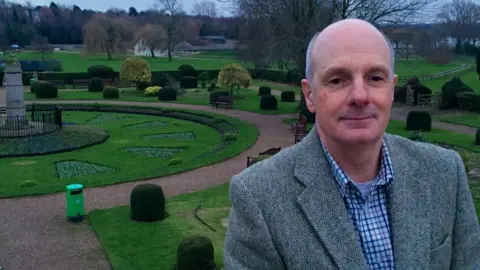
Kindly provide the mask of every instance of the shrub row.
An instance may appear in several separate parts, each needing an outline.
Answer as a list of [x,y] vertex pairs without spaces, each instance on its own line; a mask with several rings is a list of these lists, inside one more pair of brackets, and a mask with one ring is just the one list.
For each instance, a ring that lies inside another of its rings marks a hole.
[[[92,65],[90,72],[38,72],[39,80],[62,80],[67,84],[72,84],[73,79],[88,79],[92,77],[108,78],[115,79],[119,78],[119,72],[114,70],[111,74],[108,69],[97,66],[94,69]],[[263,79],[278,82],[295,84],[299,85],[301,76],[292,71],[288,72],[278,70],[262,69],[247,69],[252,77],[255,79]],[[161,78],[162,74],[168,75],[177,81],[180,81],[183,76],[181,70],[171,70],[167,71],[152,71],[152,83],[158,75]],[[202,74],[204,71],[208,76],[208,78],[217,78],[220,70],[196,70],[196,74]],[[23,72],[22,77],[23,85],[29,85],[29,84],[34,72]],[[3,80],[4,73],[0,71],[0,80]]]
[[426,111],[410,111],[407,116],[406,125],[406,129],[412,131],[430,131],[431,129],[432,123],[432,119],[430,113]]

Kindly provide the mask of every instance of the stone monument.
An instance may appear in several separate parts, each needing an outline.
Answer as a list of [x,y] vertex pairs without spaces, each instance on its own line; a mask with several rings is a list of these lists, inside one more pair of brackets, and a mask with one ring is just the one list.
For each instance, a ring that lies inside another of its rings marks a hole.
[[7,118],[16,117],[14,118],[25,120],[26,122],[26,108],[24,102],[24,96],[22,78],[22,70],[19,62],[13,54],[5,61],[4,76],[4,81],[3,81],[6,94],[6,108]]

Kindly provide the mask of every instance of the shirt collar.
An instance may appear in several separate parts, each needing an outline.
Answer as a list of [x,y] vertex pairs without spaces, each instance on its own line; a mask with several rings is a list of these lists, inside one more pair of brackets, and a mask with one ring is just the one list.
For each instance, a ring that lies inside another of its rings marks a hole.
[[[381,156],[380,163],[380,170],[375,179],[371,179],[376,183],[373,184],[379,186],[382,185],[386,185],[390,184],[394,177],[393,168],[391,161],[389,152],[384,139],[382,139]],[[345,188],[349,182],[354,183],[338,165],[333,158],[321,140],[320,141],[323,149],[326,155],[334,176],[341,190],[342,194],[345,194]]]

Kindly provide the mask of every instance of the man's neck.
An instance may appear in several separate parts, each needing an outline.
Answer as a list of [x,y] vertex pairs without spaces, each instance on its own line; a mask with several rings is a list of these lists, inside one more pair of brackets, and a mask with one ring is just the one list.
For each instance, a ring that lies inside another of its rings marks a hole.
[[323,143],[337,164],[348,176],[352,181],[361,183],[362,182],[366,182],[374,179],[378,173],[380,165],[380,154],[382,146],[382,140],[381,138],[377,141],[370,144],[356,145],[352,145],[334,141],[328,138],[319,132],[320,137]]

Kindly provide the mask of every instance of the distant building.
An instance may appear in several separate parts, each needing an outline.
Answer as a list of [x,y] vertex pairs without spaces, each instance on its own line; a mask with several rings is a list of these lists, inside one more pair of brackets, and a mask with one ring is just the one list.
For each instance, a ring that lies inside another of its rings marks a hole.
[[201,38],[205,40],[209,41],[213,43],[219,44],[223,44],[227,43],[227,39],[223,36],[203,36],[199,38]]

